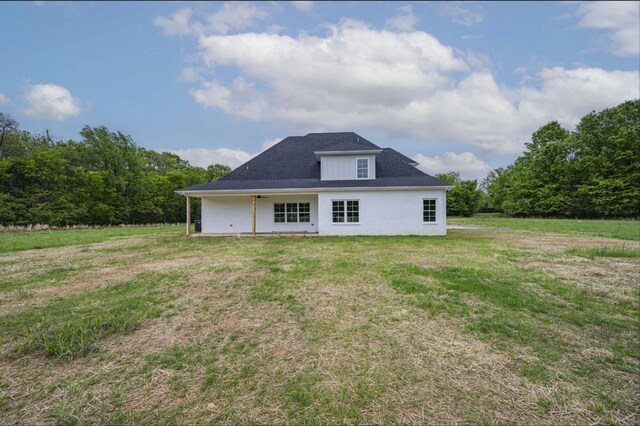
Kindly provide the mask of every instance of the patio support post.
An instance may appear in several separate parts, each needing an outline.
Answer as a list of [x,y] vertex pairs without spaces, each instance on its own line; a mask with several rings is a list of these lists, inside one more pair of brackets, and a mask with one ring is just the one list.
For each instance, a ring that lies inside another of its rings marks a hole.
[[186,236],[190,236],[191,216],[191,197],[187,196],[186,197]]

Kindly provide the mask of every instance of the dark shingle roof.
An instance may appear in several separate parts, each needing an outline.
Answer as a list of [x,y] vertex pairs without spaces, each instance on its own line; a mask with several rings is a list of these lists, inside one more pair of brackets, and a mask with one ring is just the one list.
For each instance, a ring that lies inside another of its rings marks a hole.
[[434,177],[427,175],[421,176],[391,177],[386,177],[367,180],[331,180],[309,179],[270,179],[262,180],[258,179],[252,180],[220,180],[194,186],[181,190],[182,191],[228,190],[274,189],[300,189],[333,188],[365,188],[388,187],[407,187],[414,186],[418,187],[429,186],[448,186],[450,185]]
[[387,151],[391,153],[395,154],[403,159],[406,163],[414,165],[419,163],[416,162],[416,161],[409,157],[391,148],[384,148],[384,151]]
[[180,191],[263,189],[274,189],[283,188],[287,189],[355,187],[440,186],[448,186],[448,184],[421,171],[408,163],[409,158],[391,149],[385,149],[376,156],[376,178],[369,180],[346,180],[324,181],[320,180],[320,163],[315,151],[337,151],[336,147],[350,147],[345,150],[377,150],[381,148],[353,132],[343,133],[311,133],[305,136],[288,137],[237,168],[220,180],[183,189]]
[[381,149],[371,143],[365,144],[356,143],[352,142],[341,142],[327,147],[322,149],[317,150],[314,152],[332,152],[355,151],[367,151],[374,150],[378,151]]

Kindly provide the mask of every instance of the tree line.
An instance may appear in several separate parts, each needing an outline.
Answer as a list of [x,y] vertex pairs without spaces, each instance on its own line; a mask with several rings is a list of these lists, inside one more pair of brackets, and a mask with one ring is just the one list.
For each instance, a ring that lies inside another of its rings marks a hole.
[[[217,164],[204,168],[193,166],[175,154],[158,152],[138,147],[130,137],[120,132],[111,132],[105,127],[83,127],[80,141],[53,142],[48,135],[38,135],[19,129],[15,121],[0,113],[0,225],[48,224],[57,226],[167,223],[185,222],[185,198],[175,193],[177,189],[218,179],[231,171],[228,166]],[[194,200],[194,219],[199,213],[199,200]]]
[[632,218],[640,216],[640,100],[625,102],[615,107],[591,113],[583,117],[573,132],[566,130],[556,121],[550,122],[536,131],[525,145],[525,151],[509,167],[492,170],[480,184],[474,180],[461,180],[459,174],[454,172],[436,176],[454,185],[447,195],[447,208],[450,215],[470,216],[479,211],[501,212],[508,216],[525,217],[604,218]]
[[[173,223],[185,221],[185,198],[175,193],[177,189],[218,179],[230,172],[229,166],[217,164],[204,168],[193,166],[175,154],[139,148],[130,137],[119,132],[111,132],[105,127],[83,127],[80,141],[53,142],[48,135],[38,135],[20,129],[14,120],[0,113],[0,225],[46,224],[59,226],[83,224],[94,225]],[[436,175],[453,186],[447,194],[448,215],[470,216],[479,211],[501,212],[509,216],[528,217],[617,218],[640,216],[640,99],[584,116],[573,132],[564,129],[554,120],[534,132],[523,153],[509,167],[492,170],[480,184],[475,180],[463,180],[457,172]],[[199,200],[194,198],[193,219],[200,215]]]

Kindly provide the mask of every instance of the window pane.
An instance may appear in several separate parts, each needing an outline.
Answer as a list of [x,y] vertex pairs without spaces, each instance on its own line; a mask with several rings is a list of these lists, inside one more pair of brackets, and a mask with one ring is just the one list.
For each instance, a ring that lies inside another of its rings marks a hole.
[[361,179],[365,179],[368,178],[368,159],[357,159],[357,178]]
[[349,200],[351,201],[346,201],[347,217],[347,222],[355,223],[359,222],[359,201],[355,200]]
[[292,223],[298,222],[298,204],[296,203],[287,203],[286,206],[286,221],[289,222],[294,222]]
[[310,213],[302,213],[302,211],[299,215],[299,222],[304,223],[309,223],[310,221]]
[[424,199],[423,202],[423,222],[436,222],[436,199]]
[[344,222],[344,202],[342,201],[333,201],[332,205],[333,207],[333,222],[335,223],[339,223]]
[[300,203],[298,208],[300,213],[309,212],[310,212],[310,203]]
[[283,203],[275,203],[274,206],[274,222],[277,223],[281,223],[285,222],[285,204]]

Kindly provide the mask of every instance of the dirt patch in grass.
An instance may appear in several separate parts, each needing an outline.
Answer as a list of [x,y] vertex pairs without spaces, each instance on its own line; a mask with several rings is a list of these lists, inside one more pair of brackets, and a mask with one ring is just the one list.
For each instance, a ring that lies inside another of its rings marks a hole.
[[22,309],[44,303],[49,299],[55,297],[64,297],[90,290],[103,288],[123,282],[141,273],[148,272],[167,272],[187,268],[198,262],[197,256],[183,258],[179,257],[158,261],[141,262],[132,267],[105,266],[92,269],[85,273],[81,273],[58,285],[27,290],[25,292],[17,291],[6,293],[0,293],[0,315],[5,315],[9,313],[14,313]]
[[73,246],[62,247],[42,249],[26,250],[17,252],[13,254],[8,254],[0,255],[0,260],[13,261],[25,261],[34,259],[43,260],[54,260],[60,258],[67,258],[85,252],[88,248],[89,250],[104,249],[110,249],[122,247],[129,247],[149,240],[148,238],[138,237],[121,237],[110,241],[98,243],[85,244]]
[[611,247],[624,247],[636,250],[640,250],[640,242],[606,238],[586,237],[559,235],[533,235],[525,233],[511,232],[497,232],[491,235],[498,240],[534,248],[539,250],[552,252],[561,251],[571,248]]
[[571,283],[577,287],[587,290],[601,297],[625,301],[639,308],[638,295],[638,281],[640,266],[638,259],[618,259],[610,258],[592,259],[577,257],[564,257],[551,260],[544,258],[540,258],[527,262],[526,266],[542,269]]
[[[107,265],[115,259],[129,259],[137,255],[134,253],[113,253],[107,256],[102,253],[95,251],[100,249],[127,248],[134,247],[146,240],[142,238],[130,237],[120,240],[85,245],[24,251],[9,255],[0,255],[0,285],[7,285],[11,288],[20,285],[21,290],[31,293],[34,287],[43,286],[55,288],[55,282],[49,282],[51,273],[68,271],[72,274],[82,268],[95,270]],[[0,300],[7,298],[6,291],[2,291],[0,295]]]
[[214,263],[203,266],[194,272],[188,281],[192,283],[227,284],[238,282],[242,282],[257,281],[266,274],[264,271],[249,271],[243,268],[242,263],[235,260],[219,260]]

